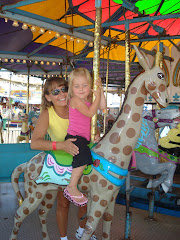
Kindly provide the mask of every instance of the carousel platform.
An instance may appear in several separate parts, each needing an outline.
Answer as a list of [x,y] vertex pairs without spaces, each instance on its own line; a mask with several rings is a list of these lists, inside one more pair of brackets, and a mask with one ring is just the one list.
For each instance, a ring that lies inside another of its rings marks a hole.
[[[180,218],[172,216],[156,213],[154,213],[155,221],[147,221],[148,212],[147,211],[131,207],[130,209],[132,213],[131,235],[130,239],[135,240],[178,240],[180,235]],[[11,183],[0,183],[0,240],[8,240],[12,229],[13,223],[13,218],[16,211],[18,207],[18,203],[15,194],[11,185]],[[18,240],[42,240],[40,225],[38,217],[37,210],[27,217],[24,221],[20,229],[19,236]],[[115,214],[113,220],[111,231],[111,240],[120,240],[124,239],[125,225],[125,216],[126,210],[125,206],[116,203],[115,208]],[[49,235],[51,240],[59,240],[60,238],[57,227],[55,214],[56,210],[56,203],[50,212],[48,216],[47,223]],[[69,240],[75,240],[74,236],[75,232],[78,227],[78,221],[76,221],[77,211],[77,207],[71,204],[69,216],[68,235]],[[98,238],[100,240],[102,235],[102,221],[101,221],[96,231],[96,235]],[[20,183],[20,188],[23,193],[23,183]]]

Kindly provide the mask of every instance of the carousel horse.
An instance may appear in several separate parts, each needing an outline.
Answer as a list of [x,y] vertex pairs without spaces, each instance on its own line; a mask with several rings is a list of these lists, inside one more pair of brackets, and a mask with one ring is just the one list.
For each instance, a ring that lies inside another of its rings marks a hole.
[[22,125],[20,134],[17,138],[17,143],[21,142],[21,141],[25,140],[27,144],[29,141],[29,133],[28,118],[28,114],[22,113],[21,115]]
[[0,117],[0,133],[1,139],[1,143],[4,143],[2,132],[3,130],[3,121]]
[[[102,239],[110,240],[110,230],[114,212],[115,199],[121,187],[125,181],[132,153],[139,136],[141,127],[143,106],[148,92],[161,107],[167,107],[168,101],[168,97],[166,89],[166,85],[165,76],[162,70],[159,66],[155,66],[151,69],[148,58],[141,53],[135,45],[136,53],[140,63],[145,71],[143,72],[132,81],[128,88],[124,102],[118,117],[111,129],[100,141],[96,146],[92,147],[92,155],[94,162],[87,173],[82,176],[78,185],[80,191],[88,193],[88,202],[87,221],[83,235],[81,240],[88,240],[96,228],[101,218],[103,218],[103,228]],[[51,167],[53,172],[57,171],[60,177],[60,171],[63,176],[67,176],[66,171],[71,171],[68,167],[64,171],[57,163],[55,156],[58,151],[54,151],[53,154],[42,152],[26,163],[24,163],[15,168],[12,175],[12,183],[18,199],[22,204],[16,212],[14,219],[14,224],[10,240],[16,240],[20,226],[25,218],[39,206],[39,216],[42,228],[43,239],[49,240],[46,223],[47,214],[55,200],[58,190],[62,190],[67,186],[54,184],[50,182],[50,175],[45,172],[41,175],[41,171],[44,167],[44,162],[46,158],[46,165]],[[18,177],[24,172],[25,199],[23,200],[18,185]],[[44,180],[44,183],[37,184],[38,180]],[[66,178],[62,180],[66,183]]]
[[136,161],[136,170],[139,170],[145,174],[154,175],[160,174],[160,177],[152,180],[150,178],[147,188],[155,188],[161,184],[162,188],[163,188],[164,192],[168,192],[169,188],[172,186],[174,173],[176,169],[176,165],[173,161],[171,162],[162,163],[159,161],[159,157],[162,153],[160,154],[157,141],[155,135],[155,129],[162,128],[166,126],[170,126],[172,128],[176,127],[179,122],[180,112],[179,108],[170,109],[166,108],[168,109],[164,109],[147,111],[142,115],[142,122],[141,133],[139,138],[135,147],[133,156]]

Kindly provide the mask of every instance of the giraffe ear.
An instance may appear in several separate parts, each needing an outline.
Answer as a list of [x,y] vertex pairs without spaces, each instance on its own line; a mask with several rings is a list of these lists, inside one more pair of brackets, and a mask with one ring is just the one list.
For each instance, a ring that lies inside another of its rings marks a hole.
[[138,58],[140,64],[146,72],[147,71],[152,68],[151,67],[149,60],[146,55],[147,54],[145,54],[139,50],[136,46],[137,45],[133,45],[134,48],[136,52],[136,54]]

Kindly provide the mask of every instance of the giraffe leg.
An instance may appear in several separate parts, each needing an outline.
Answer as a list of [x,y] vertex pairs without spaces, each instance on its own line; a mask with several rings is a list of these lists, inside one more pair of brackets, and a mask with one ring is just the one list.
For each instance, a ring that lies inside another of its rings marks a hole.
[[[94,231],[95,231],[98,224],[106,209],[111,199],[111,194],[107,195],[107,197],[101,198],[99,198],[99,201],[92,201],[90,209],[90,213],[89,211],[88,216],[87,222],[85,228],[85,230],[81,239],[82,240],[86,240],[90,239],[91,236]],[[101,196],[100,194],[98,195],[98,194],[95,196]]]
[[114,214],[114,210],[116,198],[119,191],[119,188],[113,195],[111,200],[108,205],[108,206],[105,211],[103,215],[103,229],[102,240],[110,240],[110,233],[112,221]]
[[[10,237],[9,240],[16,240],[17,238],[19,229],[24,219],[37,208],[42,200],[42,198],[36,198],[32,193],[27,199],[26,197],[22,204],[16,212],[14,219],[14,224],[12,232]],[[45,195],[45,191],[44,194],[42,191],[42,197]]]
[[43,240],[48,240],[50,239],[48,234],[46,222],[47,215],[50,210],[52,207],[55,201],[57,195],[57,191],[48,191],[44,197],[41,203],[38,211],[39,215],[40,223],[41,223],[42,231]]

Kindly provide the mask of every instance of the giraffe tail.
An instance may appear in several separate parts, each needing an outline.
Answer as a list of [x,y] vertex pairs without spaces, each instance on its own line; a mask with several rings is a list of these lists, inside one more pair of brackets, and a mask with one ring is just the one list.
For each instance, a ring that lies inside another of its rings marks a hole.
[[21,164],[15,168],[11,176],[11,182],[14,190],[18,199],[19,205],[21,205],[23,201],[23,199],[22,195],[20,191],[19,184],[18,185],[20,175],[25,171],[26,167],[26,163],[22,163],[24,164]]

